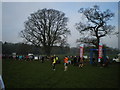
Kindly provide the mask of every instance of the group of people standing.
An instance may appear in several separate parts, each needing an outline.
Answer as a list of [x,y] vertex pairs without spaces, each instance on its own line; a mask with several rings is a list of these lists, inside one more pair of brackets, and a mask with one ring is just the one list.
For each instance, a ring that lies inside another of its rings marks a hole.
[[[67,71],[68,69],[68,64],[73,64],[74,66],[77,65],[82,68],[83,66],[83,62],[84,58],[80,58],[80,56],[76,57],[78,56],[65,56],[63,60],[64,64],[64,71]],[[59,58],[59,57],[54,55],[54,56],[51,57],[52,63],[52,68],[55,72],[56,68],[56,65]]]

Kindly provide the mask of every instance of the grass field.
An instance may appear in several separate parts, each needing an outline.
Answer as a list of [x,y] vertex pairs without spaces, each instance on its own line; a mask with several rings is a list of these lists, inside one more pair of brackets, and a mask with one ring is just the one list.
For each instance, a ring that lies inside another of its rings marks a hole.
[[56,71],[53,71],[51,65],[49,61],[44,62],[46,63],[42,63],[39,61],[33,61],[29,62],[27,61],[9,60],[3,60],[3,78],[5,85],[5,87],[10,88],[119,88],[119,83],[120,77],[119,79],[120,73],[119,68],[120,64],[111,64],[107,67],[103,68],[93,66],[89,64],[85,64],[84,68],[78,68],[77,66],[69,65],[68,67],[68,71],[65,72],[64,69],[63,63],[59,64],[57,64],[56,69]]

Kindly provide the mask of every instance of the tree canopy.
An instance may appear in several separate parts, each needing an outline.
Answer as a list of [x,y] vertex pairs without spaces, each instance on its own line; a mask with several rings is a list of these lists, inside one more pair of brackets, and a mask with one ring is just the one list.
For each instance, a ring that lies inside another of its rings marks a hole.
[[47,9],[45,8],[41,10],[36,11],[38,12],[33,13],[29,16],[27,22],[26,20],[24,24],[25,28],[25,29],[21,31],[21,37],[22,37],[28,42],[33,44],[34,45],[39,46],[43,46],[46,53],[46,54],[50,55],[51,50],[54,45],[61,45],[62,42],[66,43],[66,39],[68,34],[69,36],[70,32],[67,27],[68,18],[66,16],[65,18],[65,13],[62,12],[57,10],[51,9]]
[[81,36],[81,38],[77,40],[79,41],[77,42],[88,43],[94,45],[98,48],[98,46],[100,42],[100,40],[101,38],[106,36],[107,35],[113,34],[115,31],[115,26],[109,24],[109,21],[114,17],[114,13],[113,13],[108,9],[104,11],[101,11],[99,7],[100,6],[94,5],[93,7],[89,8],[81,8],[78,12],[82,14],[82,16],[83,14],[85,18],[84,18],[86,21],[86,23],[80,22],[76,24],[76,29],[80,32]]

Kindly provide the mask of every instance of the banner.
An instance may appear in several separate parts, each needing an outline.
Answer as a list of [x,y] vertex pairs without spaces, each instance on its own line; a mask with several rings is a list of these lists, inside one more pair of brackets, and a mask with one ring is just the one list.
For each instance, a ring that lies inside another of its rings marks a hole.
[[83,53],[84,45],[82,43],[80,46],[80,56],[81,60],[83,57]]
[[98,55],[98,59],[101,59],[102,57],[102,53],[103,49],[102,51],[103,46],[100,42],[99,44]]

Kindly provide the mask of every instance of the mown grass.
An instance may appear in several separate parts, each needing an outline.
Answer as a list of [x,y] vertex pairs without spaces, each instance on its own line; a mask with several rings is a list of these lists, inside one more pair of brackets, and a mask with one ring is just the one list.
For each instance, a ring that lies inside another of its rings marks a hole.
[[68,71],[65,72],[64,69],[63,63],[59,64],[56,65],[56,71],[53,71],[52,68],[50,61],[46,61],[43,63],[42,63],[39,61],[27,61],[9,60],[3,60],[3,78],[5,85],[5,87],[10,88],[119,88],[119,77],[120,73],[119,68],[120,64],[111,64],[107,67],[105,68],[96,67],[89,64],[85,64],[84,68],[78,68],[77,66],[69,65],[68,67]]

